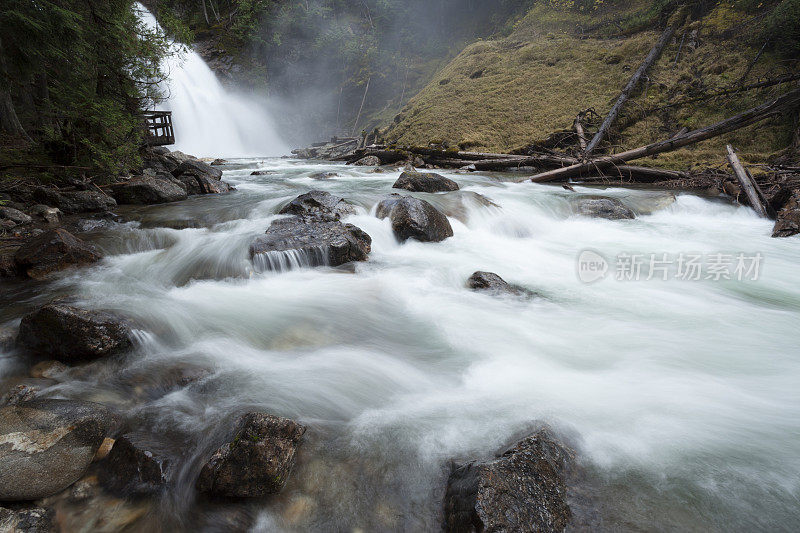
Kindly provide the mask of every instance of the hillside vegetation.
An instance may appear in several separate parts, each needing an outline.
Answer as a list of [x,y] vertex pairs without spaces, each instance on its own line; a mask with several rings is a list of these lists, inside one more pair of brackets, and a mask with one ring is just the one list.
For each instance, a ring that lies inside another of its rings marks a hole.
[[[385,131],[387,141],[407,145],[445,144],[463,149],[508,152],[546,141],[552,133],[571,129],[577,114],[590,108],[603,117],[625,84],[652,47],[675,10],[668,2],[607,2],[581,8],[574,2],[538,2],[505,38],[478,41],[468,46],[404,107]],[[796,42],[786,27],[787,19],[800,13],[797,2],[708,2],[698,2],[626,108],[611,141],[614,146],[631,148],[671,136],[683,128],[692,129],[716,122],[787,90],[789,83],[681,105],[674,104],[721,90],[796,73]],[[696,164],[723,163],[724,143],[733,142],[748,160],[762,160],[789,145],[794,121],[784,118],[752,126],[723,137],[650,160],[650,165],[683,168]],[[758,62],[751,65],[763,46]],[[780,46],[769,45],[780,38]]]

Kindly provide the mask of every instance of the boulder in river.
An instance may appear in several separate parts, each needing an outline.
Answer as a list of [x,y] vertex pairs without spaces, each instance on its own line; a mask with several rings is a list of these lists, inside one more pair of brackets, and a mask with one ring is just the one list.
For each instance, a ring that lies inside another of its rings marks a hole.
[[14,260],[17,270],[34,279],[42,279],[55,272],[71,267],[82,266],[99,261],[102,256],[93,246],[84,242],[62,228],[57,228],[38,235],[15,251]]
[[257,171],[252,171],[250,175],[255,176],[272,175],[277,173],[275,171],[267,170],[255,170]]
[[468,288],[477,291],[483,291],[494,294],[504,294],[527,298],[534,297],[535,293],[523,287],[507,283],[503,278],[496,274],[491,272],[477,271],[468,279],[467,284]]
[[68,192],[63,192],[48,188],[40,187],[33,191],[33,197],[36,201],[46,205],[60,209],[63,213],[70,214],[89,212],[104,212],[114,208],[117,204],[113,198],[99,191],[91,190],[83,190]]
[[168,174],[159,174],[154,177],[148,176],[135,177],[125,182],[114,185],[111,190],[118,204],[157,204],[183,200],[187,198],[186,186]]
[[37,204],[32,207],[30,211],[33,216],[38,218],[49,224],[54,225],[59,223],[63,217],[63,213],[58,208],[52,207],[42,204]]
[[325,180],[337,177],[340,175],[337,172],[327,171],[324,172],[317,172],[310,175],[309,177],[316,180]]
[[614,198],[599,198],[591,197],[577,200],[576,207],[578,214],[588,217],[601,218],[612,220],[632,219],[636,218],[634,212],[627,207],[620,201]]
[[112,493],[123,496],[143,496],[156,494],[164,489],[169,479],[169,465],[167,460],[143,446],[129,436],[121,436],[115,440],[112,448],[105,460],[99,476],[101,484]]
[[112,313],[82,309],[62,304],[48,304],[25,316],[20,324],[17,342],[19,346],[34,352],[66,363],[84,360],[95,359],[124,351],[132,346],[130,327],[121,319]]
[[362,158],[351,164],[358,166],[377,166],[381,165],[381,161],[378,157],[373,155],[369,155]]
[[425,192],[430,193],[459,190],[459,186],[456,182],[437,173],[422,173],[412,169],[403,172],[392,188],[403,189],[414,192]]
[[53,511],[44,508],[33,506],[25,506],[23,507],[8,508],[0,507],[0,532],[7,533],[54,533],[56,530],[53,520]]
[[563,532],[573,516],[567,500],[566,474],[573,457],[572,452],[554,439],[546,429],[526,438],[492,461],[469,463],[455,466],[450,474],[444,501],[444,530],[448,532],[518,532]]
[[274,221],[263,236],[256,238],[250,247],[250,255],[254,262],[262,263],[263,267],[270,270],[284,270],[293,266],[338,266],[349,262],[367,260],[372,241],[369,235],[359,228],[351,224],[344,224],[336,220],[304,219],[299,216]]
[[773,230],[772,237],[789,237],[800,233],[800,194],[795,194],[789,200],[778,212],[776,221]]
[[233,439],[219,448],[202,469],[196,485],[200,492],[223,497],[260,497],[279,492],[283,487],[294,465],[296,452],[306,428],[295,421],[259,412],[252,412],[242,416],[238,421]]
[[280,214],[288,214],[300,216],[320,217],[331,217],[338,219],[350,215],[355,214],[355,209],[352,205],[347,203],[344,199],[324,191],[317,190],[313,190],[299,196],[290,202],[279,211]]
[[404,196],[393,194],[379,202],[376,211],[376,216],[381,219],[389,217],[395,236],[402,242],[412,238],[422,242],[438,242],[453,236],[453,231],[447,217],[426,201],[409,196]]
[[181,163],[172,171],[172,175],[178,180],[185,185],[187,194],[216,194],[229,192],[231,189],[230,185],[221,180],[222,175],[222,171],[217,168],[195,159],[186,159]]
[[65,489],[83,476],[101,443],[117,426],[117,418],[101,405],[88,402],[49,399],[27,402],[19,405],[0,408],[0,501],[34,500],[55,494]]

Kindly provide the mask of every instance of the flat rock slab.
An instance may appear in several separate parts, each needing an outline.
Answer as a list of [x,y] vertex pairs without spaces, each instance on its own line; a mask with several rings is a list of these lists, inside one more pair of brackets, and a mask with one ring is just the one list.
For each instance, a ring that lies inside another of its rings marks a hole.
[[72,267],[82,266],[99,261],[102,257],[95,247],[81,240],[62,228],[58,228],[46,232],[34,238],[23,245],[15,252],[14,259],[17,271],[25,274],[32,279],[43,279],[56,272]]
[[321,190],[313,190],[309,192],[301,195],[291,201],[278,212],[281,214],[288,214],[300,216],[315,217],[324,217],[328,216],[337,219],[350,215],[355,214],[355,207],[349,204],[342,198]]
[[381,219],[390,218],[393,232],[400,242],[404,242],[409,239],[413,239],[423,242],[438,242],[453,236],[453,230],[446,216],[429,203],[423,200],[409,196],[394,194],[380,201],[376,209],[376,216]]
[[0,501],[36,500],[60,492],[82,477],[103,440],[117,425],[117,418],[99,404],[66,400],[35,400],[20,405],[0,408]]
[[117,205],[115,200],[109,196],[99,191],[91,190],[64,192],[46,188],[37,188],[33,194],[33,198],[38,202],[52,207],[56,207],[65,213],[72,214],[86,212],[102,212],[110,210]]
[[586,217],[601,218],[612,220],[635,219],[635,213],[620,201],[614,198],[596,198],[592,197],[590,198],[578,199],[575,203],[575,207],[578,214]]
[[402,189],[414,192],[426,192],[430,193],[460,190],[456,182],[437,173],[424,173],[408,170],[401,174],[398,180],[394,183],[393,188]]
[[71,362],[94,359],[122,352],[133,346],[130,328],[120,317],[108,312],[88,310],[61,304],[48,304],[24,317],[20,324],[17,340],[18,346],[39,354],[51,357],[63,362]]
[[547,431],[543,430],[523,440],[494,460],[485,462],[474,462],[456,466],[450,474],[444,502],[444,530],[448,532],[563,532],[573,516],[567,500],[566,474],[573,457],[572,452],[556,441]]
[[250,247],[250,257],[261,266],[270,270],[285,270],[292,267],[311,266],[336,266],[354,261],[366,261],[371,250],[371,237],[361,229],[351,224],[344,224],[335,220],[320,220],[293,217],[274,221],[264,235],[256,238]]
[[198,491],[218,496],[243,498],[250,497],[259,497],[280,492],[288,478],[295,461],[295,455],[306,427],[294,421],[264,413],[254,412],[243,416],[238,420],[234,438],[219,448],[203,468],[196,484]]
[[118,204],[135,204],[146,205],[172,202],[186,199],[188,195],[185,186],[175,178],[168,174],[151,177],[144,176],[132,178],[126,182],[114,185],[111,190]]

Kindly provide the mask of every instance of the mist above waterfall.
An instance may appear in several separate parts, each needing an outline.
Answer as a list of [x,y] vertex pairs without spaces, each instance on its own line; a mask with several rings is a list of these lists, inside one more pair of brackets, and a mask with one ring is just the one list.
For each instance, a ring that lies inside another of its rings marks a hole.
[[[288,152],[287,146],[277,133],[274,123],[266,108],[267,102],[256,95],[235,92],[224,87],[198,53],[191,49],[182,50],[176,44],[172,55],[165,60],[164,70],[167,76],[161,87],[167,100],[159,106],[172,112],[176,142],[173,148],[201,157],[277,156]],[[159,27],[155,17],[142,5],[137,3],[136,7],[143,22],[151,28]]]

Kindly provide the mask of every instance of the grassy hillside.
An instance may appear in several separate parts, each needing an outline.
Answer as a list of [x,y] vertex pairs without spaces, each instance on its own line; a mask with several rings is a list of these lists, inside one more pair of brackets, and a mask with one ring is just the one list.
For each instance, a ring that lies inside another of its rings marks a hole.
[[[556,131],[571,129],[576,114],[591,107],[604,116],[624,85],[657,40],[668,19],[653,11],[653,2],[633,2],[608,2],[591,15],[545,2],[536,4],[507,38],[473,43],[435,76],[431,83],[412,99],[386,130],[386,138],[400,144],[421,145],[444,142],[465,149],[507,152],[540,142]],[[763,44],[762,28],[775,4],[759,6],[746,10],[730,2],[721,2],[685,21],[634,99],[629,102],[611,141],[617,147],[630,148],[667,137],[684,127],[693,128],[718,121],[788,89],[786,85],[666,109],[641,117],[642,110],[659,107],[737,84]],[[724,144],[732,141],[748,160],[760,160],[786,147],[791,139],[791,120],[771,121],[649,161],[651,165],[684,168],[696,163],[711,164],[723,161]],[[745,84],[796,71],[796,62],[767,49],[747,77]],[[682,39],[683,43],[679,60],[675,61]]]

